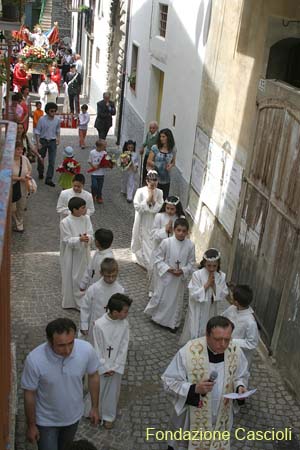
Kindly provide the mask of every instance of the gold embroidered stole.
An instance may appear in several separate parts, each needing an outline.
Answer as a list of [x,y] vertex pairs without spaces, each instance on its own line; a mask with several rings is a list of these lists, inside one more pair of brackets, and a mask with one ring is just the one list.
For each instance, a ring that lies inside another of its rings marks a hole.
[[[190,418],[190,431],[221,431],[230,431],[230,420],[232,412],[232,401],[222,398],[221,397],[217,420],[215,427],[213,429],[212,421],[211,393],[207,393],[202,399],[203,404],[201,408],[189,406]],[[206,338],[202,337],[191,341],[186,355],[188,379],[190,383],[197,384],[204,380],[209,378],[209,363]],[[233,392],[233,382],[238,362],[239,350],[237,346],[231,343],[224,354],[224,375],[223,394]],[[230,450],[230,440],[213,440],[197,440],[189,442],[188,450]]]

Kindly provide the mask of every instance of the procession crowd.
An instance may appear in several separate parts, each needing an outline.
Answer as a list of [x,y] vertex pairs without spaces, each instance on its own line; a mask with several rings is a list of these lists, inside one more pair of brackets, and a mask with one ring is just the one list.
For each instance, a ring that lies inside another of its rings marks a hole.
[[[252,354],[258,343],[258,330],[251,307],[252,291],[248,285],[236,285],[230,293],[226,283],[226,274],[221,271],[221,256],[219,250],[211,248],[206,251],[199,265],[195,262],[195,246],[189,238],[189,224],[178,196],[170,190],[171,172],[176,162],[176,146],[171,130],[158,128],[157,122],[151,122],[142,148],[137,151],[134,139],[125,142],[117,161],[106,150],[106,138],[115,109],[107,92],[97,109],[105,112],[97,115],[99,138],[87,158],[89,168],[84,175],[70,145],[63,149],[64,159],[56,169],[62,189],[57,204],[57,212],[60,216],[60,252],[62,287],[62,308],[79,310],[80,317],[77,324],[63,317],[50,322],[46,328],[47,341],[30,352],[26,360],[22,377],[29,442],[37,442],[39,450],[94,449],[91,443],[74,440],[80,417],[87,416],[95,426],[100,420],[106,430],[112,430],[116,417],[122,377],[125,369],[130,333],[127,319],[132,301],[118,280],[119,267],[111,249],[114,237],[112,230],[101,228],[93,230],[91,218],[95,211],[94,203],[104,203],[102,191],[105,179],[113,174],[112,169],[117,165],[122,173],[120,191],[135,208],[131,247],[133,260],[147,271],[149,280],[149,302],[144,312],[156,324],[176,333],[182,322],[184,292],[188,283],[189,304],[179,342],[183,346],[171,362],[162,377],[165,390],[170,393],[174,406],[170,429],[190,430],[201,427],[210,430],[220,430],[225,422],[229,431],[232,424],[233,401],[222,396],[236,392],[242,397],[247,387]],[[56,114],[58,105],[49,101],[33,130],[35,154],[39,179],[43,179],[48,156],[45,184],[54,187],[56,150],[60,137],[60,119]],[[34,192],[31,164],[23,152],[23,147],[18,140],[16,147],[14,173],[13,214],[16,231],[24,232],[24,215],[28,194]],[[188,447],[188,442],[169,440],[169,449],[180,450]],[[85,134],[79,133],[78,148],[85,148]],[[87,174],[91,176],[91,193],[84,189]],[[20,188],[20,196],[16,195],[16,183]],[[223,441],[224,448],[229,449],[230,443]],[[88,114],[84,104],[81,115]],[[141,165],[137,154],[143,155]],[[93,244],[97,250],[91,252]]]

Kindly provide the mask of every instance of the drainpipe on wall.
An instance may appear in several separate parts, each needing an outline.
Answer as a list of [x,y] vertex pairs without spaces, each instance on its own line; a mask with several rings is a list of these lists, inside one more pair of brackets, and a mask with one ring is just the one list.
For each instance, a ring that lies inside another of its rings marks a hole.
[[124,102],[124,97],[126,78],[127,56],[128,49],[129,31],[130,20],[131,6],[131,1],[133,0],[128,0],[127,13],[126,27],[125,46],[124,58],[122,76],[121,94],[120,103],[120,107],[118,125],[117,140],[116,144],[119,145],[120,141],[122,125],[123,108]]

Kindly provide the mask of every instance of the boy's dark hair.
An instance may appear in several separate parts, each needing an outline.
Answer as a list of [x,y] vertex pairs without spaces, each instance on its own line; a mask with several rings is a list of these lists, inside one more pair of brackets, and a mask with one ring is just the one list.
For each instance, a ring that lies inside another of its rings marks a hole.
[[232,330],[233,331],[235,327],[233,323],[227,318],[222,316],[214,316],[216,317],[212,317],[208,322],[206,326],[206,331],[207,335],[210,335],[212,330],[213,329],[217,327],[225,328],[229,328],[227,327],[231,326]]
[[244,307],[248,307],[251,303],[253,299],[253,292],[249,285],[236,285],[233,289],[232,291],[234,300],[237,301],[240,306]]
[[64,448],[64,450],[97,450],[97,449],[92,443],[85,439],[80,440],[71,442],[69,442]]
[[109,248],[112,244],[114,236],[113,237],[113,232],[110,230],[102,228],[101,228],[97,230],[96,231],[94,237],[95,237],[95,241],[97,241],[102,249],[104,250]]
[[117,261],[113,258],[106,258],[101,262],[100,269],[101,273],[110,273],[117,269],[118,272],[118,265]]
[[50,109],[55,109],[57,112],[58,107],[56,103],[52,102],[48,102],[45,107],[45,111],[46,115],[48,113]]
[[61,334],[65,332],[69,334],[72,329],[76,334],[76,326],[74,322],[71,319],[67,318],[59,318],[50,322],[46,327],[46,333],[47,339],[51,342],[53,341],[53,337],[54,333]]
[[16,93],[12,95],[11,100],[14,101],[18,101],[22,100],[23,97],[22,96],[20,93]]
[[179,218],[175,220],[174,225],[174,229],[178,227],[179,226],[186,227],[188,232],[189,228],[189,224],[186,218]]
[[25,89],[29,89],[29,86],[27,85],[25,85],[21,87],[21,93],[24,93]]
[[83,174],[75,174],[73,178],[72,177],[72,182],[77,181],[83,184],[84,186],[85,182],[85,178]]
[[36,106],[40,105],[38,104],[42,105],[42,102],[40,101],[36,101],[35,103],[35,107]]
[[129,297],[125,295],[120,293],[115,293],[117,294],[112,295],[109,300],[106,308],[111,314],[114,310],[115,311],[121,312],[123,308],[127,305],[129,307],[131,306],[132,302],[132,301]]
[[85,205],[86,205],[86,201],[84,199],[77,197],[73,197],[69,200],[68,204],[68,208],[73,214],[73,210],[76,209],[78,210],[81,207]]
[[23,148],[23,143],[20,141],[16,141],[15,144],[15,148]]
[[88,105],[87,104],[83,104],[81,107],[81,109],[89,110],[88,109]]

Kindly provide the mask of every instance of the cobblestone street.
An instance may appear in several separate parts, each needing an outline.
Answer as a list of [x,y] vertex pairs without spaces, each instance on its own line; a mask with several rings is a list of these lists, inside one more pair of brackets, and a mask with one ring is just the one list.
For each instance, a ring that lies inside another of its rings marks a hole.
[[[120,267],[120,281],[133,301],[129,316],[131,335],[127,368],[123,378],[118,418],[112,431],[107,431],[101,426],[94,428],[85,418],[81,421],[77,436],[90,439],[99,450],[162,450],[167,448],[166,442],[145,439],[147,426],[160,430],[168,430],[168,422],[171,409],[170,404],[161,386],[160,376],[178,349],[179,332],[175,335],[166,330],[154,325],[143,313],[147,300],[147,273],[131,261],[130,244],[134,210],[120,193],[120,173],[118,169],[114,169],[105,176],[104,189],[104,204],[95,206],[97,211],[92,217],[94,229],[101,227],[110,228],[114,234],[113,250]],[[60,316],[71,317],[78,325],[79,313],[61,310],[61,279],[59,261],[59,219],[55,209],[60,187],[52,188],[39,181],[37,194],[29,199],[25,222],[25,234],[13,234],[12,283],[12,305],[13,339],[16,343],[18,383],[18,409],[16,443],[16,450],[28,450],[34,448],[25,441],[25,424],[20,377],[25,357],[31,349],[45,341],[45,327],[48,322]],[[293,439],[289,441],[233,441],[232,449],[287,450],[300,450],[299,440],[300,426],[300,405],[286,389],[278,373],[269,361],[265,361],[257,352],[254,359],[250,387],[257,388],[258,392],[250,398],[235,419],[235,424],[251,430],[282,429],[290,426],[293,430]],[[55,165],[61,163],[63,146],[72,145],[75,151],[75,156],[82,164],[82,173],[86,173],[88,153],[96,139],[95,131],[92,127],[89,131],[87,150],[79,150],[77,132],[69,130],[62,130],[62,140]],[[90,178],[87,174],[86,188],[90,191]],[[113,140],[109,138],[110,148],[114,149]],[[33,175],[37,178],[36,168],[34,164]]]

